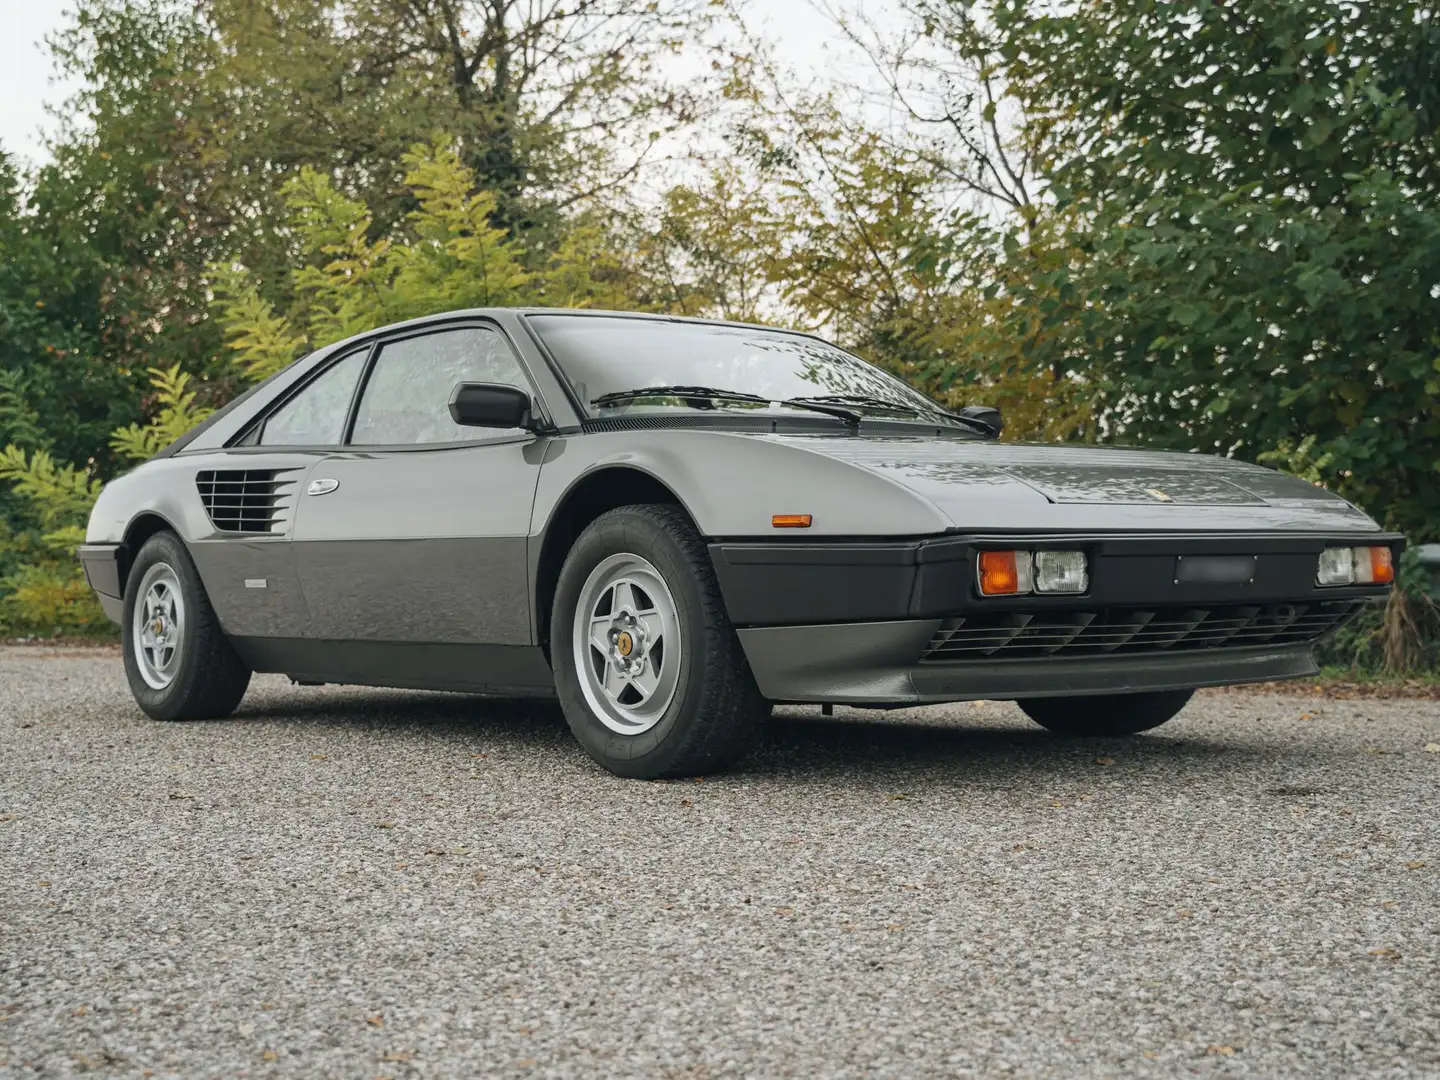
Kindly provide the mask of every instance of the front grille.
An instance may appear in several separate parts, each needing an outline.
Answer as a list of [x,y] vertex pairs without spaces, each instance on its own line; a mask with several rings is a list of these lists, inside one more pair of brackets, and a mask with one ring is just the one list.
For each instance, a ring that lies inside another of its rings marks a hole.
[[1364,606],[1363,600],[1338,602],[1216,605],[1211,607],[1135,608],[1109,608],[1093,611],[984,612],[946,618],[921,657],[922,661],[954,661],[984,659],[1164,652],[1310,643],[1344,623]]
[[283,532],[294,498],[293,487],[297,481],[291,477],[300,470],[206,470],[198,472],[196,481],[201,500],[214,527],[219,531],[252,533]]

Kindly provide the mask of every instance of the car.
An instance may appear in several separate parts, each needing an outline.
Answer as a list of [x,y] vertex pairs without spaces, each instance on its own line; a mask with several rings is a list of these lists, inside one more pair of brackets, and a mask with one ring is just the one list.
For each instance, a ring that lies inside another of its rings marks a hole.
[[99,494],[79,557],[106,613],[121,625],[126,676],[140,709],[160,721],[227,717],[239,704],[253,672],[282,673],[294,680],[507,695],[554,694],[584,751],[615,774],[642,779],[701,774],[729,767],[751,749],[775,703],[884,708],[978,699],[1013,699],[1038,724],[1063,735],[1120,736],[1151,729],[1179,713],[1196,688],[1314,675],[1313,645],[1389,590],[1402,541],[1343,499],[1301,479],[1225,457],[1089,446],[1000,442],[1000,414],[981,405],[950,411],[861,358],[808,333],[728,322],[596,311],[479,308],[398,323],[314,351],[244,394]]

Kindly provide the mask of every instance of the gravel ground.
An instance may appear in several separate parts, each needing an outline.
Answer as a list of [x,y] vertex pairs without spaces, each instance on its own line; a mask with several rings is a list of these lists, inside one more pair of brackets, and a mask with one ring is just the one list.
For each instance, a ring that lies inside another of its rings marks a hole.
[[553,706],[370,690],[298,687],[260,677],[234,720],[174,726],[146,721],[131,704],[115,651],[0,650],[0,1076],[325,1076],[612,1075],[678,1076],[1440,1075],[1440,974],[1436,884],[1440,866],[1440,703],[1206,693],[1162,731],[1134,740],[1056,742],[999,702],[884,713],[788,711],[777,718],[765,749],[739,772],[698,782],[638,783],[609,778],[579,753]]

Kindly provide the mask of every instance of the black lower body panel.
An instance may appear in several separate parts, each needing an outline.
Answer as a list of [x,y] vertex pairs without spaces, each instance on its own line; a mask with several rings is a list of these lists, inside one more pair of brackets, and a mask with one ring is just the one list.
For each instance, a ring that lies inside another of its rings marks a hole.
[[745,628],[737,632],[762,693],[773,701],[883,707],[966,700],[1109,694],[1216,686],[1307,677],[1317,673],[1311,642],[1288,642],[1186,651],[1155,650],[1136,653],[1104,652],[1067,656],[1019,654],[1009,659],[993,656],[941,662],[922,660],[940,633],[944,620],[929,619],[828,625]]
[[255,671],[286,674],[302,682],[333,683],[465,692],[518,693],[553,692],[553,674],[541,648],[534,646],[510,646],[486,644],[342,641],[295,638],[232,637],[231,641],[243,660]]

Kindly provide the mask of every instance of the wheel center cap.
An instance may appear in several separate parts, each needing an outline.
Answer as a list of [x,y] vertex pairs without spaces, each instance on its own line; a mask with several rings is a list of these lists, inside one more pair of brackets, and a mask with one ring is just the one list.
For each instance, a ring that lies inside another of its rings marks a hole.
[[622,657],[629,657],[633,651],[635,643],[633,638],[628,631],[621,631],[618,635],[616,641],[616,646],[617,650]]
[[165,619],[157,617],[152,624],[152,631],[158,636],[163,636],[166,629]]

